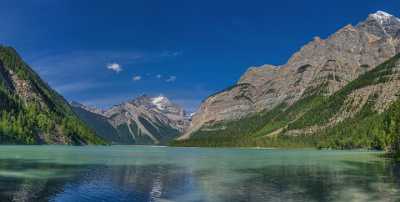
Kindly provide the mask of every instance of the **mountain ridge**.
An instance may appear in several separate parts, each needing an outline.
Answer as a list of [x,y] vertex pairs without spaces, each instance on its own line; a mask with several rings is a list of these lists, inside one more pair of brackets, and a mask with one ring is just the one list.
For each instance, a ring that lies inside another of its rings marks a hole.
[[329,79],[327,94],[332,94],[362,73],[371,69],[398,53],[399,49],[399,39],[385,34],[390,27],[395,27],[396,31],[400,30],[400,21],[394,21],[389,24],[382,25],[371,15],[364,21],[359,23],[355,26],[351,25],[347,25],[328,37],[327,39],[323,40],[318,37],[304,46],[297,52],[292,55],[286,64],[277,66],[271,65],[264,65],[257,68],[253,67],[249,68],[246,72],[239,80],[237,85],[228,90],[212,96],[203,102],[193,119],[192,124],[187,133],[183,135],[180,139],[189,138],[191,134],[205,124],[221,121],[239,119],[249,114],[271,109],[279,104],[284,102],[290,105],[301,98],[302,94],[308,89],[315,87]]
[[[288,134],[288,126],[298,123],[297,119],[301,119],[302,115],[297,113],[307,113],[307,110],[300,110],[300,106],[312,109],[316,106],[330,107],[325,105],[325,100],[339,92],[362,75],[372,71],[381,64],[398,54],[400,49],[400,21],[394,16],[378,11],[377,13],[371,14],[363,21],[354,26],[350,25],[345,26],[332,34],[326,39],[316,37],[291,56],[287,63],[283,65],[263,65],[259,67],[251,67],[241,77],[236,85],[211,96],[204,101],[194,116],[192,123],[185,134],[178,139],[183,142],[190,142],[193,134],[200,143],[202,136],[210,142],[214,142],[213,137],[218,132],[228,135],[229,127],[236,128],[231,134],[240,134],[236,131],[261,135],[274,134]],[[394,96],[394,92],[387,92],[378,85],[374,86],[382,91],[369,90],[383,96],[382,101],[387,96]],[[369,97],[363,92],[354,92],[354,97],[363,97],[358,101],[367,102],[364,96]],[[351,116],[346,117],[346,113],[337,115],[338,122],[351,118]],[[244,125],[241,129],[232,124],[240,125],[240,119],[254,126]],[[245,127],[256,127],[259,131],[248,132]],[[286,117],[272,117],[276,114],[286,113]],[[350,99],[341,107],[351,107]],[[305,133],[303,132],[295,133],[291,131],[293,136]],[[308,119],[313,120],[313,116],[309,114]],[[391,102],[386,102],[385,107],[389,106]],[[398,85],[393,83],[392,89]],[[378,112],[386,111],[386,108],[379,111]],[[303,128],[308,131],[312,128]],[[282,120],[276,122],[277,118]],[[365,102],[359,105],[364,106]],[[295,110],[290,112],[285,110]]]

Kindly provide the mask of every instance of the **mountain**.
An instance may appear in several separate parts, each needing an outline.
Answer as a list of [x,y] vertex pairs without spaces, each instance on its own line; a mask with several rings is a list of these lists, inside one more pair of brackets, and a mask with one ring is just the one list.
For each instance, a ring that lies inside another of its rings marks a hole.
[[93,131],[89,128],[77,117],[63,97],[52,89],[24,62],[14,49],[10,47],[0,46],[0,144],[71,144],[75,145],[90,144],[103,144],[106,142],[95,135]]
[[70,102],[71,106],[74,112],[78,115],[80,119],[88,125],[91,129],[95,131],[97,135],[111,143],[122,142],[126,141],[130,144],[129,140],[131,139],[125,140],[118,135],[118,133],[105,116],[102,115],[102,111],[94,108],[88,107],[79,103],[75,102]]
[[175,138],[176,138],[188,127],[190,119],[182,108],[172,102],[166,97],[162,96],[154,97],[150,97],[143,95],[133,100],[122,103],[104,111],[82,105],[78,103],[72,103],[74,110],[79,116],[83,120],[92,128],[95,130],[98,135],[105,139],[118,144],[165,144]]
[[[185,134],[174,144],[179,145],[232,146],[251,146],[300,145],[320,145],[329,137],[321,134],[330,134],[331,141],[343,142],[336,144],[324,144],[328,146],[339,147],[353,146],[358,147],[379,147],[390,148],[383,140],[377,140],[387,136],[380,134],[384,129],[380,128],[373,132],[365,131],[356,138],[350,132],[346,134],[342,125],[351,122],[354,126],[369,118],[362,113],[378,114],[381,120],[397,101],[398,85],[398,55],[400,48],[400,20],[396,17],[382,11],[370,15],[366,20],[355,25],[347,25],[330,36],[326,40],[316,37],[293,55],[286,64],[277,66],[271,65],[264,65],[260,67],[251,67],[234,86],[228,88],[207,98],[193,117],[193,121]],[[378,139],[366,141],[365,133]],[[335,132],[328,132],[339,126]],[[348,129],[353,130],[358,127],[350,128]]]

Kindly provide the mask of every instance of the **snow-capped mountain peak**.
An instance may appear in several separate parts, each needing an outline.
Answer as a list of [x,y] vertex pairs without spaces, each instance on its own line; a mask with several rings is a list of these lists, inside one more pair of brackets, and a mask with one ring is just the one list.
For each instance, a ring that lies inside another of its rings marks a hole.
[[387,22],[392,19],[396,19],[396,20],[400,21],[400,19],[399,19],[392,15],[386,12],[382,11],[377,11],[377,12],[370,15],[371,17],[375,19],[381,24],[385,23],[386,22]]
[[170,104],[170,102],[168,98],[161,95],[160,96],[152,98],[151,97],[152,104],[153,104],[160,110],[164,110],[168,104],[169,106]]
[[[179,136],[190,124],[190,117],[187,117],[185,111],[178,105],[174,103],[164,96],[150,97],[146,95],[141,95],[136,98],[114,106],[101,113],[95,110],[78,103],[74,103],[74,111],[92,127],[97,133],[118,143],[131,144],[163,144],[168,141]],[[91,113],[101,115],[101,117],[95,116]]]

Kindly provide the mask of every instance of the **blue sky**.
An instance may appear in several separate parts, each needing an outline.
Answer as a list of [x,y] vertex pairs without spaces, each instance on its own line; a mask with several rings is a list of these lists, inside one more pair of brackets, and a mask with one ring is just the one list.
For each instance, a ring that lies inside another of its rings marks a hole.
[[54,88],[69,100],[73,100],[103,108],[135,97],[141,94],[155,95],[164,94],[191,111],[196,109],[201,101],[210,94],[234,84],[246,70],[250,66],[266,64],[283,64],[296,51],[315,36],[326,37],[341,27],[364,20],[368,14],[381,10],[400,16],[400,0],[352,1],[347,0],[323,1],[260,1],[204,0],[200,1],[132,0],[44,0],[8,1],[0,0],[0,43],[14,47],[37,72]]

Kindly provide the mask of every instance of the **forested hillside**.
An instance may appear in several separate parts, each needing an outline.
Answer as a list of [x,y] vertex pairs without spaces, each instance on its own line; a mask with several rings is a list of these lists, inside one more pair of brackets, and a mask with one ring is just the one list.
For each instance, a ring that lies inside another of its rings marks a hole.
[[105,142],[94,134],[95,133],[79,120],[63,97],[53,90],[24,62],[13,48],[1,46],[0,51],[0,144],[72,144],[76,145],[87,144],[104,144]]

